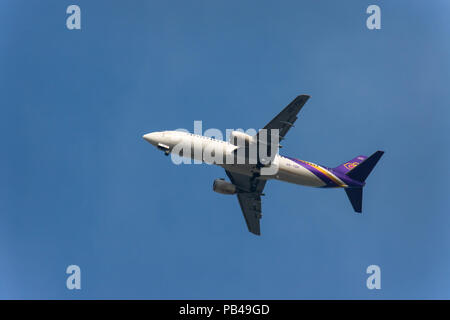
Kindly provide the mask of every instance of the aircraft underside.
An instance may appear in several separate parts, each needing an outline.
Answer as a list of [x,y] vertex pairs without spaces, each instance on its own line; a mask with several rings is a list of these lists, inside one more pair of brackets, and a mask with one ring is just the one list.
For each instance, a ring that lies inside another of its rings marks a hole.
[[[296,98],[262,129],[255,135],[251,135],[238,131],[233,131],[228,142],[186,132],[174,131],[155,132],[144,135],[144,139],[149,142],[167,155],[171,153],[180,157],[198,160],[223,167],[230,182],[222,178],[214,180],[213,190],[218,193],[237,196],[243,214],[249,231],[254,234],[260,235],[260,220],[262,216],[261,198],[266,182],[272,179],[283,181],[299,185],[324,188],[344,188],[346,193],[355,212],[362,213],[362,192],[366,179],[384,152],[379,150],[369,157],[361,155],[335,168],[330,168],[322,166],[303,160],[281,156],[276,152],[272,152],[274,148],[278,151],[280,141],[284,140],[287,133],[297,119],[297,115],[309,98],[309,95],[301,95]],[[268,152],[260,154],[260,150]]]

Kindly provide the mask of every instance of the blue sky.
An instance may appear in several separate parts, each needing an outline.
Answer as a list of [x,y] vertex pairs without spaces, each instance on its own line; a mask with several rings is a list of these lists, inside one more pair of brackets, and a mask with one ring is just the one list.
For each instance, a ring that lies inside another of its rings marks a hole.
[[[0,166],[0,298],[83,299],[105,298],[144,299],[337,299],[450,298],[449,136],[450,30],[448,1],[281,1],[39,1],[9,0],[0,2],[0,134],[2,145]],[[362,215],[354,214],[343,190],[314,189],[274,181],[267,184],[263,201],[262,237],[248,233],[236,198],[213,193],[212,180],[226,176],[221,168],[205,165],[177,166],[141,138],[145,132],[183,128],[193,130],[193,120],[202,120],[204,128],[257,128],[263,126],[299,93],[312,95],[284,144],[283,154],[334,167],[355,156],[383,149],[386,153],[366,183]],[[66,30],[66,7],[74,2],[82,8],[82,30]],[[72,263],[81,266],[82,290],[67,291],[65,268]],[[382,11],[381,30],[371,31],[366,28],[366,7],[377,3]],[[366,267],[373,264],[381,266],[381,290],[366,289]]]

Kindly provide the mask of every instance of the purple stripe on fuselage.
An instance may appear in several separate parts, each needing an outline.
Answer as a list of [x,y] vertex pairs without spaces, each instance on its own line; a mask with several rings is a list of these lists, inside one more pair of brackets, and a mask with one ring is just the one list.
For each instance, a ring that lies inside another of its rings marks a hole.
[[[330,188],[341,187],[316,168],[310,165],[295,158],[287,157],[285,155],[285,158],[289,159],[296,163],[300,165],[311,172],[315,175],[326,184],[326,185],[321,188]],[[346,175],[346,174],[334,169],[322,166],[321,167],[329,171],[344,182],[349,187],[362,187],[366,184],[352,179]]]
[[297,159],[289,157],[284,157],[291,160],[300,165],[311,172],[326,184],[323,188],[335,187],[339,187],[339,185],[337,184],[332,180],[316,168],[315,167],[308,164]]
[[343,181],[346,184],[350,187],[362,187],[366,184],[364,182],[362,183],[358,181],[352,179],[346,175],[346,174],[339,171],[333,169],[329,169],[329,171],[333,172],[333,174]]

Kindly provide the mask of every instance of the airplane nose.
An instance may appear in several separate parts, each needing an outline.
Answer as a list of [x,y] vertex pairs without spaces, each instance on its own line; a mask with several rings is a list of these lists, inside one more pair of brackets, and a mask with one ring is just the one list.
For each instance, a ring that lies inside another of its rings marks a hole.
[[147,141],[153,145],[157,145],[158,144],[159,136],[160,136],[159,132],[152,132],[154,133],[150,133],[143,135],[143,138]]

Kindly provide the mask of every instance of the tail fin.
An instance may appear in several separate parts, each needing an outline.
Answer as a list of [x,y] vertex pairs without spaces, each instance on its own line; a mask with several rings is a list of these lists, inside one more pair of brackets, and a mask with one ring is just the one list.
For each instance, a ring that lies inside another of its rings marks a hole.
[[[346,175],[352,179],[363,183],[371,172],[381,157],[385,153],[382,151],[377,151],[369,157],[364,160],[346,173]],[[362,203],[363,187],[358,187],[354,188],[346,188],[345,191],[350,201],[355,212],[362,213]]]
[[364,182],[375,166],[381,157],[384,153],[383,151],[377,151],[368,158],[363,161],[358,165],[346,173],[346,175],[350,177],[350,178],[360,182]]
[[355,212],[360,213],[362,212],[362,191],[363,191],[362,187],[360,188],[346,188],[345,191],[350,201]]
[[367,159],[367,157],[362,155],[360,155],[346,162],[335,168],[334,169],[334,170],[345,174],[346,173],[357,166],[362,162]]

